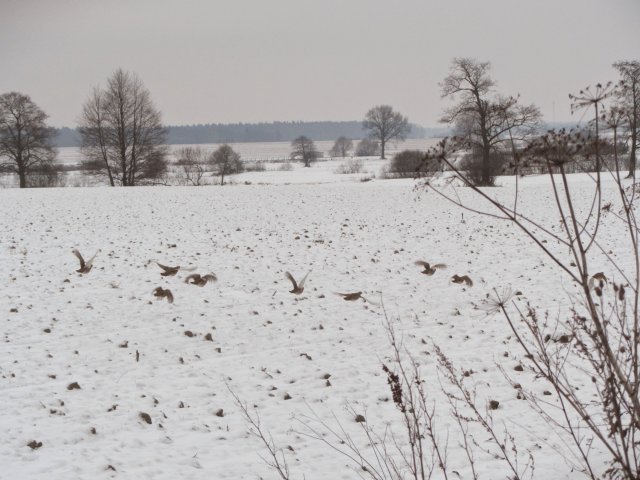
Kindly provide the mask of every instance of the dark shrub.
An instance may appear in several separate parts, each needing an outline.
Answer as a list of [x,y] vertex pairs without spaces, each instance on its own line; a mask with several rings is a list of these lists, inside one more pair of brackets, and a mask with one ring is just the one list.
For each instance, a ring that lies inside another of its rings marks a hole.
[[489,172],[489,185],[483,185],[483,160],[482,151],[478,148],[473,148],[471,152],[467,153],[462,160],[460,167],[466,173],[466,177],[473,185],[494,186],[496,177],[504,172],[504,168],[508,161],[508,155],[503,152],[493,151],[491,153],[488,166]]
[[425,161],[425,152],[418,150],[405,150],[396,154],[392,159],[387,173],[389,177],[406,178],[410,178],[420,176],[432,175],[439,170],[439,165],[435,160]]

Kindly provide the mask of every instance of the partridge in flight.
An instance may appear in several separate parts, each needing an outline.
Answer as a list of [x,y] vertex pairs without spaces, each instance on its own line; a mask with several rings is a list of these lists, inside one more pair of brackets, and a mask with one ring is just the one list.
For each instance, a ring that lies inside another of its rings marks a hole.
[[373,302],[365,297],[363,296],[361,291],[350,293],[345,293],[335,292],[336,294],[341,296],[345,301],[356,301],[360,299],[361,299],[365,302],[366,302],[370,303],[374,305],[378,305],[377,303]]
[[601,288],[603,288],[605,283],[607,282],[607,278],[603,272],[599,272],[595,274],[589,279],[589,287],[592,288],[596,285],[597,285]]
[[304,284],[311,270],[302,278],[302,279],[298,284],[295,279],[293,277],[289,272],[285,272],[285,275],[288,280],[292,282],[293,289],[288,292],[293,294],[298,295],[302,294],[304,290]]
[[185,282],[191,284],[201,287],[205,286],[209,282],[217,282],[217,277],[213,274],[207,274],[203,276],[199,274],[191,274],[186,277]]
[[451,279],[452,282],[458,284],[463,284],[463,283],[470,287],[473,286],[473,282],[468,275],[458,276],[460,275],[454,274],[452,278]]
[[160,298],[166,298],[168,302],[169,303],[173,303],[174,298],[173,297],[172,292],[168,289],[164,289],[161,287],[157,287],[153,292],[154,296]]
[[161,276],[165,276],[165,277],[169,276],[173,276],[177,274],[181,267],[179,266],[172,267],[163,265],[157,262],[156,262],[159,267],[164,271],[162,273],[161,271]]
[[99,251],[92,257],[87,261],[85,261],[81,254],[77,249],[73,249],[72,252],[78,259],[80,263],[80,268],[76,272],[84,274],[89,273],[92,268],[94,259]]
[[424,269],[420,272],[429,276],[433,275],[436,271],[437,270],[441,269],[445,269],[447,268],[446,264],[437,264],[431,265],[427,262],[423,261],[419,260],[421,261],[416,261],[415,264],[416,265],[422,266]]

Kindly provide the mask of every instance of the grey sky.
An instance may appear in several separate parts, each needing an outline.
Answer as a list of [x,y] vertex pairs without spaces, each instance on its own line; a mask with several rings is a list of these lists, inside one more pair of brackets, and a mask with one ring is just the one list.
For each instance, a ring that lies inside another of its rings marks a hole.
[[521,93],[523,101],[539,104],[547,120],[571,120],[567,95],[595,82],[616,79],[610,63],[620,59],[640,59],[640,0],[227,0],[0,0],[0,93],[15,90],[29,94],[49,115],[52,126],[74,126],[84,100],[94,85],[101,84],[118,67],[136,72],[148,87],[167,124],[247,122],[281,120],[359,120],[373,104],[389,103],[417,123],[433,127],[447,101],[440,99],[438,84],[447,73],[452,56],[469,56],[491,61],[499,89],[506,94]]

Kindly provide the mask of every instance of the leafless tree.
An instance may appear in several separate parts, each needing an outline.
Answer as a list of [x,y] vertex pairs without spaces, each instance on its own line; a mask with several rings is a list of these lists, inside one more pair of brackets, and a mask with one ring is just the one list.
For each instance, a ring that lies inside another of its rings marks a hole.
[[341,136],[335,141],[333,146],[330,151],[330,155],[333,157],[341,157],[343,158],[347,156],[349,151],[353,150],[353,141],[347,137]]
[[109,181],[110,186],[115,186],[114,176],[112,171],[109,152],[107,144],[107,136],[109,132],[109,127],[105,118],[106,114],[106,107],[104,101],[105,95],[103,91],[96,87],[93,90],[89,98],[85,103],[83,107],[82,118],[82,122],[79,128],[82,138],[82,145],[81,149],[86,158],[84,165],[85,171],[97,172],[104,171]]
[[450,73],[440,85],[442,90],[442,97],[450,97],[458,100],[457,104],[445,110],[440,122],[455,124],[458,136],[464,139],[469,147],[475,147],[481,154],[481,177],[479,185],[487,186],[492,185],[494,178],[491,174],[491,155],[502,143],[508,143],[513,151],[517,141],[532,133],[539,124],[541,116],[538,108],[533,105],[520,105],[518,97],[496,95],[494,91],[495,82],[489,75],[490,63],[468,58],[455,58],[452,62]]
[[12,172],[18,175],[20,189],[28,186],[27,180],[30,173],[38,169],[42,170],[51,167],[55,157],[55,152],[51,144],[52,139],[55,135],[54,130],[46,125],[47,114],[32,101],[29,96],[16,92],[10,92],[0,96],[0,169]]
[[640,133],[640,61],[621,61],[613,64],[614,68],[618,70],[621,78],[616,90],[616,95],[619,101],[621,107],[625,113],[627,134],[629,143],[629,165],[628,178],[635,178],[635,174],[638,145],[638,137]]
[[380,143],[381,151],[381,158],[385,160],[385,149],[387,142],[394,140],[404,140],[411,129],[407,117],[405,117],[398,112],[394,112],[391,106],[387,105],[378,105],[368,111],[363,122],[363,129],[369,132],[369,136]]
[[198,186],[202,185],[202,180],[204,176],[206,163],[212,161],[201,147],[183,147],[176,151],[177,164],[182,170],[183,180],[187,185]]
[[316,161],[321,155],[319,151],[317,150],[313,141],[305,136],[299,136],[291,142],[292,150],[290,157],[293,160],[298,160],[303,162],[305,167],[310,167],[311,162]]
[[82,151],[86,157],[85,166],[87,170],[107,177],[111,185],[133,186],[158,179],[166,170],[167,164],[166,132],[161,123],[161,114],[154,106],[149,92],[138,77],[134,74],[119,69],[108,79],[106,89],[96,88],[85,103],[80,121],[79,130],[82,137]]
[[240,158],[240,155],[233,150],[231,146],[224,144],[219,147],[212,155],[212,162],[221,178],[221,185],[224,185],[224,177],[227,175],[236,174],[243,171],[243,165]]

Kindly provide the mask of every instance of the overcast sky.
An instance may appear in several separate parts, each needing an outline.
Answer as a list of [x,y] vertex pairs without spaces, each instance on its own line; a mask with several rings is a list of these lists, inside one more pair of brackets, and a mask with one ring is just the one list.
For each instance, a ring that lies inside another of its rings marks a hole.
[[617,78],[610,64],[619,59],[640,59],[640,0],[133,0],[0,0],[0,93],[16,90],[28,94],[49,114],[52,126],[75,126],[82,104],[93,86],[101,84],[118,67],[136,72],[148,87],[167,124],[217,123],[286,120],[358,120],[373,105],[387,103],[423,126],[436,126],[441,110],[449,103],[441,98],[438,83],[447,75],[451,58],[464,55],[493,63],[492,73],[502,94],[521,94],[523,101],[538,104],[549,122],[571,120],[567,95],[593,83]]

